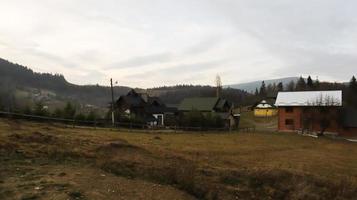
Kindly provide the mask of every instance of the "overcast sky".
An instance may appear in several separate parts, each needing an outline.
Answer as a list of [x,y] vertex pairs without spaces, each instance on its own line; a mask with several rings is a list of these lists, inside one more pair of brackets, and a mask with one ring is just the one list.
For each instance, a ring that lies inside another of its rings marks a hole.
[[78,84],[108,84],[110,76],[121,85],[137,87],[148,87],[179,84],[214,84],[215,74],[220,74],[224,85],[228,84],[289,76],[311,75],[323,80],[344,81],[349,80],[353,74],[357,74],[357,0],[351,0],[178,0],[0,0],[0,57],[29,67],[36,71],[44,72],[61,73],[71,82]]

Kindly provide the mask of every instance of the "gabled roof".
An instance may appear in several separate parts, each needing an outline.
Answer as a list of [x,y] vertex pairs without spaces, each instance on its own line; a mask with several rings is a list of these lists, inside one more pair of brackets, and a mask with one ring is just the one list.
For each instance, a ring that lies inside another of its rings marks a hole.
[[268,104],[266,100],[262,100],[256,107],[255,105],[255,108],[264,109],[273,108],[273,106],[269,104]]
[[221,109],[223,109],[224,108],[227,103],[229,107],[229,102],[227,100],[223,99],[219,99],[218,104],[217,102],[216,108]]
[[124,101],[127,105],[135,107],[144,106],[145,102],[138,93],[135,92],[135,90],[130,90],[128,94],[124,96],[120,96],[120,97],[117,101],[117,103],[121,101]]
[[165,103],[158,97],[150,97],[149,95],[147,102],[148,103],[152,105],[165,106]]
[[307,91],[285,92],[279,92],[275,103],[275,106],[327,106],[342,106],[342,92],[341,90],[338,90],[334,91]]
[[202,111],[213,111],[219,99],[220,98],[214,97],[202,97],[200,98],[185,98],[181,103],[178,108],[178,110],[183,111],[189,111],[193,110]]

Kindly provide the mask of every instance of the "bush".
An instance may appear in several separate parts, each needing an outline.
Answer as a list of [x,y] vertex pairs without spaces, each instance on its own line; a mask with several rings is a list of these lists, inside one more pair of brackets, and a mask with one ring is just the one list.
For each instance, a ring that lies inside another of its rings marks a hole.
[[223,128],[225,124],[223,119],[218,115],[217,114],[211,113],[204,114],[198,111],[192,110],[194,111],[192,111],[188,113],[184,113],[180,118],[180,126],[189,127],[193,127],[212,128]]
[[80,113],[75,116],[75,120],[80,121],[85,121],[86,120],[86,116],[84,114]]
[[87,121],[94,121],[98,118],[96,113],[94,111],[90,111],[86,118]]

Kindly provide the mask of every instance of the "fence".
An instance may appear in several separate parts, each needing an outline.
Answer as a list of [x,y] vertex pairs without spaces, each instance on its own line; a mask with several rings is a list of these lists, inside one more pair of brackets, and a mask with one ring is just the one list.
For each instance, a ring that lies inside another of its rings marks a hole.
[[134,123],[126,122],[115,122],[114,127],[110,120],[100,119],[93,121],[70,119],[52,117],[44,116],[32,115],[12,112],[0,111],[0,117],[4,118],[15,119],[19,119],[31,121],[53,123],[61,123],[67,126],[76,127],[82,127],[105,128],[123,129],[132,130],[162,130],[183,131],[217,131],[221,132],[234,130],[235,131],[241,131],[248,132],[255,131],[255,127],[248,127],[231,129],[227,128],[200,127],[193,127],[171,126],[152,126],[145,124]]

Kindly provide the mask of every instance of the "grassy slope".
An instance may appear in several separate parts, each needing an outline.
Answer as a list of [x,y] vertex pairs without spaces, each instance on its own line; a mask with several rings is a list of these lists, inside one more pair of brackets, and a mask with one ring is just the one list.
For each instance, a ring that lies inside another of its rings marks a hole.
[[[190,199],[194,198],[209,199],[313,199],[326,199],[330,198],[353,199],[357,189],[357,144],[325,139],[317,139],[289,134],[273,133],[269,134],[255,133],[225,134],[154,134],[119,132],[106,130],[70,129],[42,124],[1,120],[0,125],[0,199],[8,199],[32,196],[36,199],[46,199],[50,197],[57,199],[79,196],[90,199],[117,199],[119,195],[124,199]],[[39,190],[33,189],[40,186]]]
[[251,112],[245,112],[241,113],[241,116],[240,127],[254,127],[258,130],[263,131],[275,131],[277,130],[277,126],[278,120],[277,116],[269,117],[255,117],[253,111],[249,111]]

